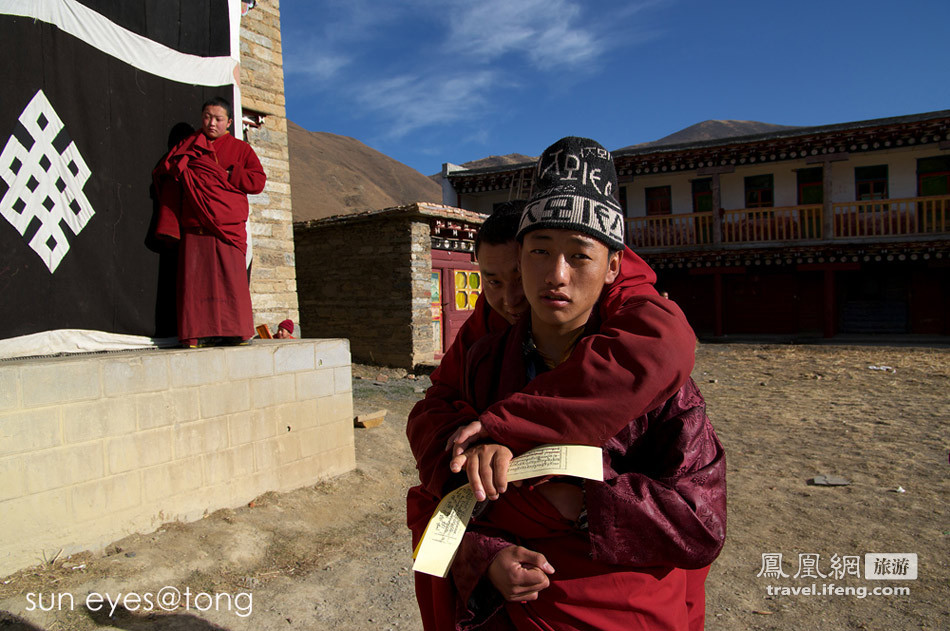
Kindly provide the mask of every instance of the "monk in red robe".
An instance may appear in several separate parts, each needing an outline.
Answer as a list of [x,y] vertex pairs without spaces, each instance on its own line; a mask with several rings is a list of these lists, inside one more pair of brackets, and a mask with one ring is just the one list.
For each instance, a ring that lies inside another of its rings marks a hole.
[[230,102],[217,97],[204,104],[202,111],[202,127],[173,148],[153,173],[159,204],[156,236],[178,243],[177,297],[178,335],[183,346],[188,347],[218,343],[240,343],[249,339],[254,331],[246,263],[247,240],[246,227],[249,211],[247,195],[260,193],[265,186],[266,176],[258,158],[249,144],[233,137],[228,131],[233,116]]
[[[443,464],[449,456],[438,448],[461,419],[486,419],[491,432],[479,431],[479,438],[497,440],[513,446],[517,453],[543,442],[573,442],[602,445],[630,423],[631,417],[647,412],[676,392],[680,403],[669,407],[668,414],[679,408],[692,425],[707,425],[698,392],[679,391],[692,367],[694,336],[675,304],[658,298],[653,286],[655,275],[633,252],[625,250],[617,280],[607,287],[592,320],[600,322],[578,341],[566,361],[528,383],[523,374],[506,385],[500,374],[519,375],[506,369],[519,364],[518,357],[506,357],[482,375],[483,383],[512,395],[495,402],[480,398],[486,409],[452,401],[459,389],[472,384],[460,384],[460,356],[484,334],[508,329],[508,323],[499,315],[511,312],[503,303],[493,311],[480,304],[433,377],[433,387],[410,416],[409,438],[418,459],[422,485],[409,492],[409,522],[417,538],[441,492],[465,482],[451,479]],[[466,583],[466,573],[479,564],[457,560],[453,570],[455,584],[417,574],[417,591],[426,628],[455,628],[445,623],[455,612],[446,612],[445,594]],[[646,596],[650,588],[634,589],[636,581],[627,585],[640,601],[665,602],[679,613],[662,623],[660,628],[678,628],[683,607],[682,572],[676,571],[664,584],[665,600]],[[692,568],[706,558],[710,559],[708,543],[717,551],[718,525],[714,523],[708,531],[686,520],[681,529],[708,544],[700,558],[682,559],[673,551],[665,551],[665,561]],[[702,584],[707,568],[691,571],[699,602],[690,602],[694,618],[698,612],[698,628],[702,626]],[[714,471],[722,466],[714,433],[697,459],[708,458]],[[546,533],[556,532],[559,528],[556,513],[532,513],[528,521],[538,526],[547,516]],[[614,544],[602,541],[594,546],[594,557],[613,558],[607,548]],[[646,557],[637,557],[617,556],[618,563],[641,564]],[[560,541],[553,549],[580,551],[568,541]],[[480,616],[463,610],[458,622],[473,621]],[[627,609],[620,605],[621,620],[629,622]],[[468,389],[469,403],[475,401],[478,392]],[[486,273],[484,286],[488,297],[491,281]],[[464,547],[459,559],[472,559]],[[462,605],[471,601],[463,588]],[[478,248],[479,261],[482,266],[486,259]],[[492,508],[494,515],[504,514],[501,508]],[[500,496],[492,490],[492,500]],[[504,247],[504,241],[491,248]],[[531,513],[521,506],[521,513]]]
[[[578,417],[605,423],[602,435],[613,435],[629,422],[629,412],[646,412],[656,399],[667,397],[685,382],[693,366],[694,334],[675,303],[659,299],[654,288],[655,274],[641,258],[626,248],[618,278],[605,290],[599,309],[603,322],[600,332],[581,341],[569,361],[532,381],[525,389],[492,405],[481,416],[461,398],[463,363],[470,346],[489,333],[504,331],[528,310],[518,267],[519,245],[515,238],[524,203],[501,206],[481,227],[474,246],[483,280],[483,293],[432,377],[432,386],[410,414],[407,431],[423,484],[410,490],[407,509],[415,546],[441,495],[466,482],[463,476],[450,477],[447,441],[458,428],[480,417],[505,434],[491,435],[493,441],[521,443],[520,451],[548,442],[589,443],[591,425],[578,435]],[[415,575],[417,598],[424,627],[427,631],[454,628],[457,598],[451,581],[419,573]],[[702,629],[705,569],[690,571],[689,611],[701,622],[690,631]],[[600,387],[615,391],[616,407],[603,407],[593,396]],[[613,361],[615,370],[592,378],[592,367]]]

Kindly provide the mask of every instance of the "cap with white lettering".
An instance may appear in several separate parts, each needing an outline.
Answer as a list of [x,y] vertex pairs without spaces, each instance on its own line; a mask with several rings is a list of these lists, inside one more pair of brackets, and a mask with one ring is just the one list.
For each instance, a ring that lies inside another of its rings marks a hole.
[[534,175],[534,194],[530,197],[521,218],[518,234],[519,241],[530,231],[545,228],[572,230],[586,234],[600,241],[613,250],[622,250],[624,246],[624,221],[622,209],[614,196],[618,186],[615,167],[610,153],[594,140],[576,137],[565,137],[548,147],[539,158]]

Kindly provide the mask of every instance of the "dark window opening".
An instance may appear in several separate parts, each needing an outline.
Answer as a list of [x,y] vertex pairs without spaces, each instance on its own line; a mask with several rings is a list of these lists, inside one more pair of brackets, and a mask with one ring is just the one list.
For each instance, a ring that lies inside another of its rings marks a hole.
[[855,187],[857,200],[879,200],[888,198],[888,165],[878,165],[880,166],[860,167],[855,167]]
[[692,180],[692,196],[693,212],[711,212],[713,209],[712,178],[704,178]]
[[745,177],[745,186],[746,208],[759,208],[772,207],[774,204],[774,186],[772,174]]
[[918,196],[938,196],[950,194],[950,156],[940,156],[932,158],[919,159],[917,171],[918,175]]
[[797,173],[798,199],[798,205],[821,204],[823,201],[823,167],[813,167],[815,168],[799,169]]
[[668,215],[672,213],[671,197],[671,186],[661,186],[659,187],[650,187],[645,189],[646,209],[647,216],[664,215]]

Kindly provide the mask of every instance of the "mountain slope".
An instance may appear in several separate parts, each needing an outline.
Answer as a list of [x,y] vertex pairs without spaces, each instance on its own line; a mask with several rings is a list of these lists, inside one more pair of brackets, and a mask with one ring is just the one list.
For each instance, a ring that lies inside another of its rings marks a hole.
[[537,157],[528,156],[518,153],[514,153],[501,156],[492,156],[464,163],[462,166],[467,169],[471,169],[513,165],[536,161]]
[[[323,132],[311,132],[288,120],[291,189],[294,222],[391,207],[419,201],[441,202],[441,173],[428,177],[352,138]],[[794,127],[751,121],[725,120],[706,120],[652,142],[628,146],[622,149],[639,149],[665,145],[687,143],[772,132]],[[535,161],[533,157],[515,153],[502,156],[491,156],[460,165],[467,169],[498,167]]]
[[356,139],[323,132],[311,132],[288,120],[291,190],[294,222],[396,206],[419,201],[442,202],[441,186],[415,170],[369,147]]
[[[537,157],[528,156],[518,153],[513,153],[500,156],[491,156],[461,164],[460,166],[466,169],[473,169],[506,166],[518,164],[522,164],[536,161]],[[429,176],[431,180],[441,185],[441,173],[437,173]]]
[[727,120],[708,120],[693,125],[654,141],[623,147],[622,149],[644,148],[655,146],[698,142],[765,133],[787,129],[794,129],[794,126],[787,126],[751,121]]

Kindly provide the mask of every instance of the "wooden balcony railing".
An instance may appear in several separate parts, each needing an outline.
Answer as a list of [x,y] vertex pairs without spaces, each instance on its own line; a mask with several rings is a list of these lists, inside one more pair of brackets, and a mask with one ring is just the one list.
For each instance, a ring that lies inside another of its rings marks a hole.
[[852,239],[856,238],[950,234],[950,195],[944,196],[837,203],[832,204],[833,219],[831,235],[824,235],[823,206],[819,204],[774,208],[764,208],[723,211],[720,220],[720,239],[715,240],[712,212],[682,213],[659,216],[627,218],[627,243],[633,248],[677,248],[712,245],[718,242],[727,245],[750,243]]
[[632,248],[667,247],[675,247],[695,245],[707,245],[713,243],[712,212],[699,213],[676,214],[627,219],[627,241]]
[[869,237],[882,236],[930,234],[946,233],[950,228],[950,196],[937,197],[894,199],[840,203],[833,204],[834,220],[834,237],[839,238]]
[[806,206],[750,209],[723,212],[722,221],[722,243],[741,243],[814,239],[820,239],[822,234],[822,205],[808,205]]

